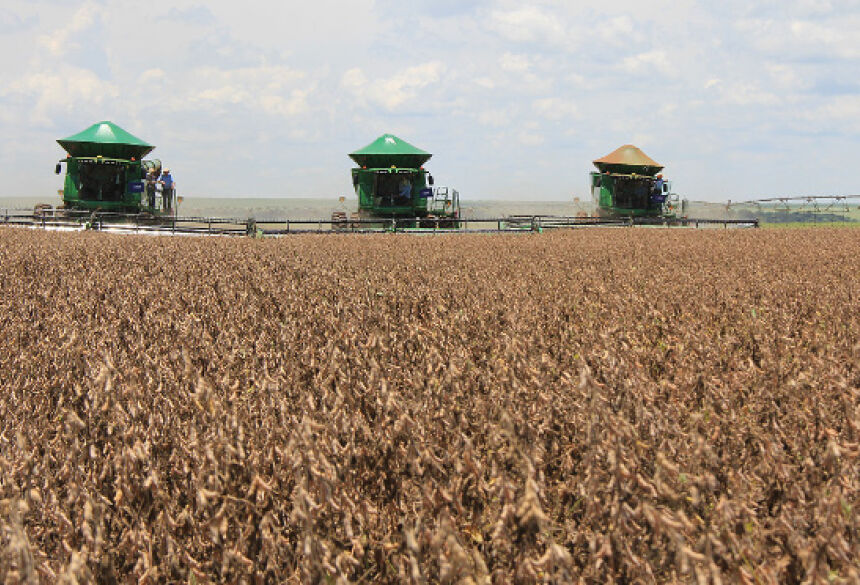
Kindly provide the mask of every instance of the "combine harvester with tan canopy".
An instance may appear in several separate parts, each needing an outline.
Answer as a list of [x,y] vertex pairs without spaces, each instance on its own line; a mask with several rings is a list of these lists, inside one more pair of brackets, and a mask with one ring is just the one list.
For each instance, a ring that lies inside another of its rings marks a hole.
[[618,218],[650,218],[673,219],[679,217],[684,210],[685,204],[671,189],[671,182],[664,179],[661,173],[663,166],[652,159],[636,146],[626,144],[605,156],[593,161],[597,171],[590,174],[590,188],[599,217]]

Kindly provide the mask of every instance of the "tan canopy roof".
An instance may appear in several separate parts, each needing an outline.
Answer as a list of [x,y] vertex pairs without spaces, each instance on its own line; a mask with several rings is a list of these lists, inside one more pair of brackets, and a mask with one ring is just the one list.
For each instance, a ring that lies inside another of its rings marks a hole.
[[653,174],[658,172],[664,167],[649,157],[636,146],[628,144],[620,147],[611,153],[592,162],[602,171],[607,170],[611,172],[619,172],[619,167],[637,169],[632,172],[638,172],[644,174]]

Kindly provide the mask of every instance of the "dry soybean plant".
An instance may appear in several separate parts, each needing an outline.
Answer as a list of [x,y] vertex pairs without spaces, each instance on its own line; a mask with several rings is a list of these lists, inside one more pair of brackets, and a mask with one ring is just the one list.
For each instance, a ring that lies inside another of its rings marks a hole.
[[733,231],[639,230],[586,231],[518,236],[300,236],[266,241],[67,234],[0,229],[0,580],[4,583],[572,583],[858,583],[860,550],[860,230]]

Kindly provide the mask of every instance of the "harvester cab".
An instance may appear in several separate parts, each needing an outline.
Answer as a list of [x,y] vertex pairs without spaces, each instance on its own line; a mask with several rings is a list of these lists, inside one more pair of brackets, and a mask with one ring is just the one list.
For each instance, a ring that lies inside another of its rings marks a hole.
[[590,173],[590,189],[599,215],[606,217],[674,217],[679,210],[679,196],[673,193],[671,181],[664,179],[661,173],[663,167],[633,145],[624,145],[603,158],[592,161],[598,171]]
[[63,189],[63,203],[66,208],[91,211],[97,210],[126,213],[139,213],[144,212],[160,215],[171,212],[175,198],[175,190],[158,181],[163,170],[160,160],[141,160],[155,148],[110,122],[102,121],[77,134],[57,141],[68,155],[58,162],[54,171],[59,175],[65,162],[66,172]]
[[349,155],[358,166],[352,169],[352,180],[359,204],[359,216],[366,218],[390,218],[455,220],[459,218],[459,192],[445,187],[434,187],[434,179],[423,166],[433,156],[390,134],[385,134],[369,145]]

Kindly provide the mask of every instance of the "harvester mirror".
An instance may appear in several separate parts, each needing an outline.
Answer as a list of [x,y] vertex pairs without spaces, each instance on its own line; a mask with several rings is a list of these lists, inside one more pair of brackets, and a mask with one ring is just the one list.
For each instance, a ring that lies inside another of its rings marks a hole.
[[59,175],[61,172],[61,164],[59,163],[57,163],[55,169],[55,174]]
[[433,186],[434,184],[434,179],[432,175],[428,175],[428,181],[430,186]]
[[357,173],[353,173],[352,177],[353,179],[353,183],[354,187],[357,187],[359,183],[359,178]]

